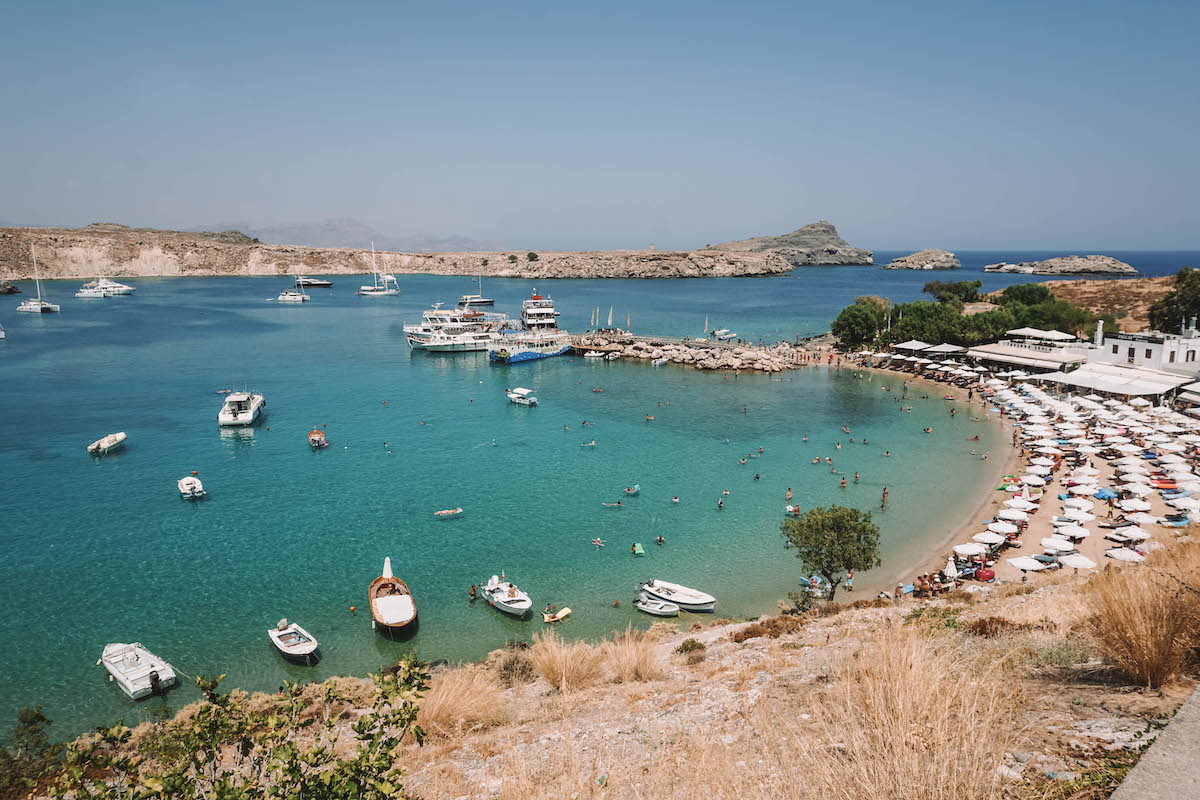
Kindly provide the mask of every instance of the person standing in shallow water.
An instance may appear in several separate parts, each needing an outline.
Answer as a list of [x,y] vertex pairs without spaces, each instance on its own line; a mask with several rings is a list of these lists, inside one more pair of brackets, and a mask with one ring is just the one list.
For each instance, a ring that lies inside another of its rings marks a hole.
[[888,490],[885,486],[882,493],[880,509],[885,508],[888,498]]
[[788,501],[792,500],[793,494],[792,495],[792,490],[790,487],[787,489],[786,496],[786,500]]

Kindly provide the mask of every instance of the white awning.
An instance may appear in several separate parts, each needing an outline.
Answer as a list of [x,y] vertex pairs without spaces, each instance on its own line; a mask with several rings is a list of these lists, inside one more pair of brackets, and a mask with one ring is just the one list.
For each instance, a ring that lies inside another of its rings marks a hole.
[[894,345],[894,349],[910,350],[914,351],[925,350],[931,346],[927,343],[914,339],[900,344]]
[[955,345],[943,343],[927,349],[926,353],[954,353],[961,352],[965,349]]

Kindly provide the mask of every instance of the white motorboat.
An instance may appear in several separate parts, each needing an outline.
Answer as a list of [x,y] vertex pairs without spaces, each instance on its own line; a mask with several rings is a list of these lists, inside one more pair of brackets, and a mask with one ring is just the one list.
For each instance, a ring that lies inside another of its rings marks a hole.
[[499,576],[493,575],[487,583],[482,587],[483,595],[490,605],[507,614],[520,617],[529,612],[532,607],[532,601],[529,596],[510,582],[500,580]]
[[104,277],[99,277],[95,280],[84,284],[75,296],[79,298],[105,298],[132,294],[136,289],[130,286],[116,282]]
[[102,664],[109,673],[111,677],[131,699],[138,699],[154,694],[160,694],[177,683],[177,677],[171,665],[152,653],[140,643],[110,643],[105,646],[98,664]]
[[394,296],[400,294],[398,283],[394,275],[378,273],[375,263],[375,253],[372,242],[372,262],[373,284],[361,286],[357,294],[364,296]]
[[282,292],[277,296],[276,301],[280,303],[301,303],[311,300],[310,296],[300,290],[294,289],[289,289]]
[[655,616],[666,617],[673,617],[678,616],[680,609],[679,605],[655,598],[644,592],[642,592],[634,603],[635,607],[644,612]]
[[507,392],[507,396],[512,403],[521,405],[534,406],[538,405],[538,398],[532,394],[532,390],[526,388],[519,387]]
[[296,287],[331,287],[334,283],[328,280],[306,276],[296,276]]
[[736,338],[737,334],[727,329],[721,329],[713,332],[715,338],[720,341],[728,341]]
[[236,392],[228,395],[218,415],[218,421],[221,426],[249,426],[257,422],[265,410],[266,401],[263,395],[246,392]]
[[670,358],[662,357],[652,360],[652,365],[657,367],[670,363]]
[[610,352],[605,355],[605,360],[609,361],[613,361],[621,359],[621,353],[613,351],[615,352]]
[[267,631],[270,640],[284,657],[289,659],[302,660],[307,664],[311,664],[312,656],[318,648],[318,643],[316,639],[297,623],[289,623],[285,617],[279,621],[276,627]]
[[695,612],[712,611],[716,603],[716,599],[709,594],[674,583],[654,579],[640,585],[642,591],[654,598],[677,605],[681,610]]
[[482,276],[472,280],[478,283],[480,294],[466,294],[460,297],[457,305],[462,308],[470,308],[476,306],[493,306],[495,301],[491,298],[484,297],[482,294]]
[[123,431],[107,435],[87,446],[87,452],[96,455],[103,455],[124,445],[128,435]]
[[604,359],[606,354],[601,351],[587,351],[584,355],[584,359]]
[[51,313],[60,311],[59,305],[50,303],[42,299],[42,292],[35,252],[31,246],[31,252],[33,260],[35,275],[35,283],[37,290],[37,298],[28,298],[21,302],[17,308],[17,312],[36,313]]
[[2,340],[6,338],[6,333],[2,325],[0,325],[0,340]]
[[194,500],[203,498],[206,494],[201,481],[193,475],[179,479],[178,484],[178,488],[181,495],[184,499]]
[[75,297],[83,299],[99,299],[106,298],[110,296],[102,289],[95,287],[89,287],[85,286],[75,293]]

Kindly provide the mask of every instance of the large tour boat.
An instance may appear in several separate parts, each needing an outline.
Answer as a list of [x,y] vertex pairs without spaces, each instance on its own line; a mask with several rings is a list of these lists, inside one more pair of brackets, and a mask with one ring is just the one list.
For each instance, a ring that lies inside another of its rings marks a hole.
[[423,312],[420,323],[405,323],[403,329],[410,347],[438,352],[465,352],[486,350],[499,336],[500,332],[512,322],[506,314],[483,312],[467,309],[441,309],[441,303],[437,303],[430,309]]
[[524,330],[513,332],[504,331],[488,349],[489,360],[493,362],[510,363],[542,359],[566,354],[572,349],[572,343],[568,333],[557,328],[557,319],[559,312],[555,308],[551,299],[538,294],[535,289],[530,297],[523,302],[521,319]]

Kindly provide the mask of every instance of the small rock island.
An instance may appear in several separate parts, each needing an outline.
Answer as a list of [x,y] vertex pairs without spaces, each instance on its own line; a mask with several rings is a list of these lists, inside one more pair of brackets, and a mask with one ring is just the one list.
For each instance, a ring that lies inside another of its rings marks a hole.
[[897,258],[880,268],[885,269],[943,270],[961,269],[961,264],[953,252],[937,249],[924,249],[909,255]]
[[984,272],[1032,274],[1049,275],[1100,274],[1123,275],[1139,275],[1138,271],[1130,265],[1111,257],[1102,255],[1089,255],[1083,256],[1071,255],[1039,261],[1012,264],[1004,262],[985,266]]
[[778,236],[762,236],[714,245],[709,245],[702,251],[746,252],[766,252],[780,256],[793,266],[826,265],[870,265],[874,263],[874,254],[870,251],[854,247],[840,237],[834,225],[827,220],[807,224],[789,233]]

